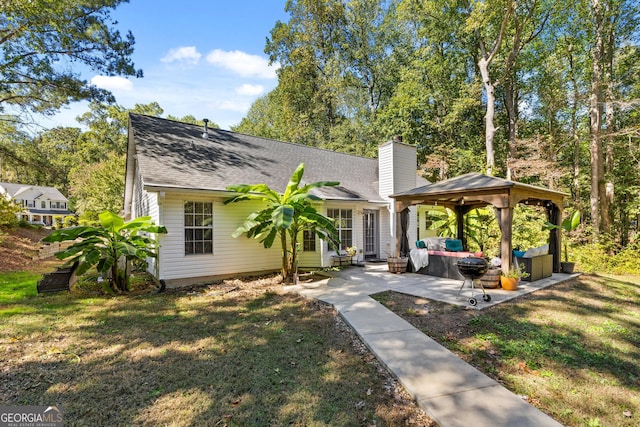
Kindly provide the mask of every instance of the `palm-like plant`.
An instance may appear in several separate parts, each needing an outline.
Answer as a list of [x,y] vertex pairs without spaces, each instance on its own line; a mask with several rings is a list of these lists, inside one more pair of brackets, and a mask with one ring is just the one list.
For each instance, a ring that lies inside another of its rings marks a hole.
[[257,200],[266,203],[265,208],[249,215],[241,226],[232,234],[234,238],[246,233],[247,237],[259,240],[265,248],[270,248],[278,236],[281,242],[282,252],[282,276],[285,281],[292,282],[297,270],[297,243],[299,234],[305,230],[313,231],[335,248],[339,245],[338,234],[333,220],[320,214],[313,206],[313,202],[320,201],[320,198],[310,193],[313,188],[339,185],[338,181],[324,181],[301,185],[305,166],[302,162],[293,173],[283,194],[278,193],[265,184],[247,185],[241,184],[227,187],[227,190],[241,193],[223,202],[226,204],[248,200]]
[[67,260],[66,264],[72,264],[78,261],[77,274],[81,275],[95,265],[98,272],[105,273],[111,271],[111,277],[110,284],[113,291],[129,291],[129,274],[126,264],[123,269],[119,265],[119,260],[144,260],[148,257],[156,257],[157,241],[145,233],[167,233],[166,227],[156,226],[149,216],[137,218],[125,223],[121,217],[109,211],[105,211],[99,215],[100,227],[82,226],[67,228],[55,231],[44,239],[45,242],[55,242],[80,240],[66,249],[55,254],[57,258]]
[[544,228],[547,230],[557,229],[559,228],[565,231],[566,235],[563,241],[564,262],[568,262],[568,244],[567,240],[571,232],[575,229],[580,225],[580,210],[575,210],[568,216],[563,220],[560,226],[558,226],[547,221]]

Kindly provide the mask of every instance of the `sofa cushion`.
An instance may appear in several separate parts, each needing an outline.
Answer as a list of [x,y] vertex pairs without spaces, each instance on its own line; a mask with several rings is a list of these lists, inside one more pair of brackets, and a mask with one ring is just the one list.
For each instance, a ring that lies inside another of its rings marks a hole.
[[544,255],[547,255],[549,251],[549,246],[548,244],[538,247],[534,248],[530,248],[524,253],[522,257],[525,258],[531,258]]
[[525,258],[532,258],[536,256],[538,256],[538,249],[536,248],[529,248],[523,255],[522,257]]

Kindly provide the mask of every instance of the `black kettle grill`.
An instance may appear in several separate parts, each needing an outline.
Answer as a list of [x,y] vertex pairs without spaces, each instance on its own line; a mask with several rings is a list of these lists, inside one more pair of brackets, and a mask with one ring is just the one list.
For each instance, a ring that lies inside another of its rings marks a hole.
[[[471,295],[468,300],[469,304],[472,306],[477,306],[477,300],[474,296],[475,282],[483,276],[487,271],[489,266],[487,261],[483,258],[477,257],[467,257],[458,261],[457,264],[458,269],[461,275],[465,278],[459,290],[458,295],[459,295],[467,280],[471,280]],[[481,282],[479,282],[483,295],[483,300],[487,302],[491,301],[491,296],[485,292],[485,290]]]

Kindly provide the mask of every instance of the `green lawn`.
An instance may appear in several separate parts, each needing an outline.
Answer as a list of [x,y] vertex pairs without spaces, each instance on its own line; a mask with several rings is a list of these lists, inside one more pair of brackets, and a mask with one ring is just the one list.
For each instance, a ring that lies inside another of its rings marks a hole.
[[389,292],[375,296],[379,301],[468,362],[497,380],[518,395],[526,396],[528,401],[567,426],[640,426],[640,286],[621,277],[584,276],[579,279],[536,292],[527,296],[477,312],[446,304]]
[[67,425],[124,426],[141,425],[210,426],[287,425],[321,426],[386,425],[433,425],[362,345],[358,345],[347,328],[327,306],[290,294],[280,294],[281,287],[266,280],[253,282],[230,281],[198,292],[141,293],[127,296],[100,296],[66,292],[34,296],[37,277],[24,274],[0,275],[3,291],[0,306],[0,405],[62,405]]
[[37,295],[36,287],[37,281],[41,278],[41,274],[39,274],[28,272],[13,272],[9,273],[0,273],[0,305],[16,302],[18,302],[28,297],[33,297]]

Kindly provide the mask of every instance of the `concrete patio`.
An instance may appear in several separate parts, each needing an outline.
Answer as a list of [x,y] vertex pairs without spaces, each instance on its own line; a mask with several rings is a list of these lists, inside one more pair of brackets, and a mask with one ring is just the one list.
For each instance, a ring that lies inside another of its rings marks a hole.
[[579,274],[555,274],[551,277],[530,283],[523,281],[515,292],[498,289],[486,290],[491,297],[491,302],[483,302],[481,290],[474,291],[479,300],[476,307],[469,306],[468,298],[471,294],[471,288],[463,288],[459,296],[461,281],[411,273],[397,274],[388,273],[386,263],[369,263],[364,267],[350,267],[330,273],[331,277],[319,282],[307,285],[302,284],[289,287],[290,291],[331,304],[337,309],[343,319],[351,326],[380,362],[388,368],[417,402],[441,427],[556,426],[561,425],[470,365],[373,299],[370,295],[390,290],[433,300],[441,301],[480,310],[579,276]]

